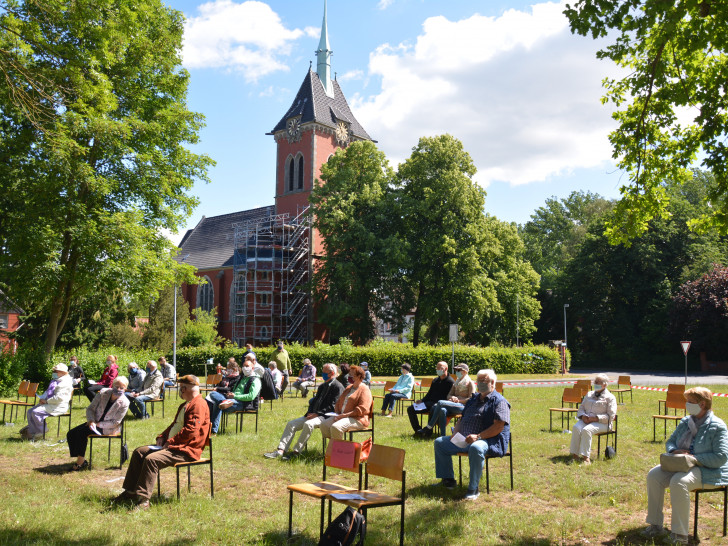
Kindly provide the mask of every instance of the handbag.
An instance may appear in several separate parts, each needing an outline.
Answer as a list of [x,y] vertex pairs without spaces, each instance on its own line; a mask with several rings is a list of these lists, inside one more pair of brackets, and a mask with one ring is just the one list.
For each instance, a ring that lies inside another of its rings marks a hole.
[[361,443],[361,449],[360,462],[365,462],[368,458],[372,448],[373,443],[372,438],[368,438],[368,439]]
[[348,506],[344,511],[332,521],[328,526],[320,540],[319,546],[345,546],[352,545],[358,539],[357,545],[362,545],[366,527],[366,521],[361,513]]
[[676,454],[662,453],[660,456],[660,465],[662,469],[667,472],[688,472],[693,467],[697,465],[697,460],[693,455],[687,454]]

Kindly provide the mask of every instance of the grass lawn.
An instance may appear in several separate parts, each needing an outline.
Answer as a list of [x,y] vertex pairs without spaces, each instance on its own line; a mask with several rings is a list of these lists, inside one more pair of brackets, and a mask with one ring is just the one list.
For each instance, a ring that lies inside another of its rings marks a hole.
[[[71,463],[66,444],[55,438],[57,418],[49,418],[50,439],[34,443],[20,442],[17,432],[24,423],[0,427],[0,487],[4,493],[0,509],[0,544],[267,544],[285,544],[288,518],[287,484],[321,478],[321,437],[315,431],[305,456],[291,462],[265,459],[262,454],[276,447],[286,421],[304,414],[307,400],[293,397],[261,408],[258,435],[254,433],[254,419],[247,419],[242,434],[222,434],[214,439],[215,499],[210,499],[207,467],[192,468],[192,493],[183,488],[181,503],[176,500],[173,469],[162,470],[162,500],[154,498],[151,509],[143,513],[110,507],[110,499],[119,493],[126,468],[118,471],[118,450],[112,449],[111,461],[107,464],[105,443],[96,442],[93,472],[68,473]],[[437,545],[490,544],[645,544],[637,534],[644,525],[646,506],[645,475],[658,462],[665,443],[652,443],[652,415],[664,393],[636,389],[633,402],[620,407],[618,457],[608,461],[601,459],[588,467],[567,465],[570,435],[562,433],[557,415],[554,432],[548,432],[549,407],[560,406],[561,387],[506,387],[505,394],[512,406],[512,421],[515,491],[510,491],[507,460],[490,461],[491,492],[472,502],[462,501],[464,490],[446,491],[436,485],[432,442],[414,440],[407,416],[376,420],[376,442],[406,449],[407,492],[405,541],[409,544]],[[318,502],[298,495],[294,496],[294,544],[309,545],[318,543]],[[129,449],[148,443],[170,423],[178,403],[173,393],[166,403],[166,418],[157,406],[155,417],[146,421],[127,420]],[[398,542],[399,508],[389,507],[369,511],[368,544],[386,545]],[[722,494],[701,498],[699,532],[703,544],[721,544]],[[719,417],[728,419],[728,400],[716,397],[713,408]],[[376,481],[369,488],[396,492],[400,483]],[[73,411],[73,426],[84,421],[85,397]],[[329,480],[353,484],[353,474],[332,474]],[[713,392],[727,392],[727,386],[713,386]],[[344,509],[334,504],[334,515]],[[467,481],[467,460],[462,477]],[[669,527],[669,495],[666,522]]]

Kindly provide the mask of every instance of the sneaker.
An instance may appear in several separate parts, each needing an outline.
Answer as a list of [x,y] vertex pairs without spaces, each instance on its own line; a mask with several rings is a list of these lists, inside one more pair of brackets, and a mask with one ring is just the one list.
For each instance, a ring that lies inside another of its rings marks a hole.
[[640,535],[646,538],[654,538],[662,535],[666,533],[665,528],[661,525],[650,524],[647,528],[643,529],[640,533]]
[[278,458],[282,456],[283,455],[283,451],[276,450],[276,451],[264,453],[264,457],[271,459]]
[[441,481],[441,485],[445,488],[450,490],[454,489],[457,485],[456,479],[452,478],[443,478]]
[[473,490],[469,489],[468,490],[466,496],[465,494],[464,500],[476,500],[479,496],[479,491],[477,488]]
[[300,452],[294,451],[290,451],[292,452],[289,452],[281,458],[281,460],[286,461],[288,461],[296,458],[300,456]]
[[72,470],[73,471],[81,471],[88,470],[89,468],[89,464],[87,460],[83,460],[85,461],[80,465],[76,464],[73,465]]
[[689,542],[688,536],[672,533],[663,541],[664,544],[675,545],[687,545]]

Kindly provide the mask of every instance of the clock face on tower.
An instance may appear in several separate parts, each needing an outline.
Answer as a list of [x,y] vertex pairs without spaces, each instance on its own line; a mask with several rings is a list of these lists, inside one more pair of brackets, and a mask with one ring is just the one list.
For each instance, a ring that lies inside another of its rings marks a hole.
[[289,143],[296,142],[301,139],[301,133],[300,118],[292,118],[287,121],[286,132],[286,136]]
[[341,145],[346,145],[349,140],[349,130],[348,126],[344,121],[339,121],[337,126],[335,134],[338,142]]

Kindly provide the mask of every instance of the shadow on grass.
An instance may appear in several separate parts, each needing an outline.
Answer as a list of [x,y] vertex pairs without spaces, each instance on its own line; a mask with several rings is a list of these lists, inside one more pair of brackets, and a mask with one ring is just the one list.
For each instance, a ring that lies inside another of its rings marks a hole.
[[[96,546],[100,543],[99,538],[94,537],[86,538],[72,538],[65,535],[63,529],[41,530],[22,530],[0,527],[0,544],[7,545],[33,544],[56,545],[89,546]],[[154,544],[166,546],[179,546],[191,544],[195,542],[193,539],[177,539],[167,540],[158,537],[154,539]]]
[[43,474],[52,475],[60,475],[67,474],[71,472],[71,464],[67,463],[62,463],[58,464],[52,464],[41,467],[37,467],[32,470]]
[[602,544],[606,546],[638,545],[648,545],[661,544],[662,542],[656,542],[651,539],[646,539],[640,535],[640,531],[645,528],[642,525],[641,527],[620,531],[614,539],[603,541]]
[[549,458],[550,461],[554,464],[565,464],[565,465],[569,464],[572,459],[571,455],[569,454],[563,454],[561,455],[557,455]]
[[305,530],[299,530],[299,533],[305,533],[307,534],[296,534],[296,530],[294,526],[294,532],[290,539],[287,538],[287,531],[273,531],[262,534],[263,544],[277,545],[288,544],[304,546],[307,545],[315,545],[319,543],[318,538],[318,530],[315,531],[316,535],[316,539],[313,539],[313,533],[310,537]]

